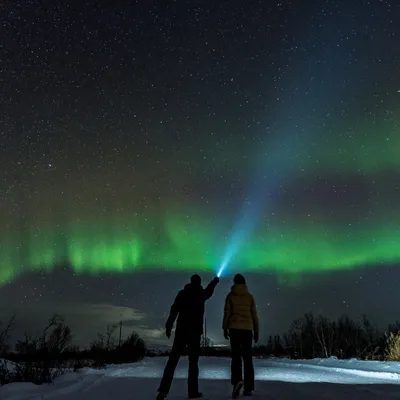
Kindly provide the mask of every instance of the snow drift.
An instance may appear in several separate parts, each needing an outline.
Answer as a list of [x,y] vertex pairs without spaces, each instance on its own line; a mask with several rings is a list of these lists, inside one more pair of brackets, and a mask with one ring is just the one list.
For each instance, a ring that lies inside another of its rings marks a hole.
[[[339,360],[332,358],[302,361],[281,359],[255,360],[256,376],[256,391],[253,398],[262,399],[353,399],[400,399],[400,363],[351,360]],[[0,388],[0,400],[11,400],[82,400],[86,399],[107,400],[122,400],[135,399],[142,400],[155,399],[156,392],[166,360],[165,358],[150,358],[134,364],[112,365],[103,370],[83,369],[76,373],[69,372],[56,380],[54,385],[37,386],[25,383],[10,384]],[[201,358],[200,387],[208,399],[230,399],[230,358]],[[183,357],[178,366],[169,399],[175,400],[186,398],[187,359]]]

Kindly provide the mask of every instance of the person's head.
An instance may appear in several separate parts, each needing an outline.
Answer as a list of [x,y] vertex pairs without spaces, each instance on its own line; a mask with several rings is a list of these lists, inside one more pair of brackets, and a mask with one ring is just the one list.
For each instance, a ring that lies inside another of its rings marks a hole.
[[234,284],[246,284],[246,281],[242,274],[236,274],[234,278]]
[[201,278],[198,274],[194,274],[194,276],[193,274],[190,280],[190,283],[194,285],[199,286],[201,285]]

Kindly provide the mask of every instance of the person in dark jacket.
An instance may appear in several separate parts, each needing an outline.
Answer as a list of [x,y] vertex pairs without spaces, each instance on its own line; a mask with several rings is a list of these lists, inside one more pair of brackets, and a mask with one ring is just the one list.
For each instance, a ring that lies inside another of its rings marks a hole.
[[201,336],[203,333],[203,322],[205,301],[209,299],[213,294],[215,288],[219,281],[218,277],[214,278],[204,290],[201,284],[201,277],[196,274],[191,277],[191,281],[178,294],[171,308],[169,317],[166,323],[166,336],[170,338],[173,326],[176,319],[177,321],[174,340],[170,356],[166,365],[161,383],[158,390],[157,400],[162,400],[166,398],[170,389],[177,364],[182,353],[186,346],[188,347],[189,366],[188,377],[188,391],[189,399],[195,399],[203,397],[198,388],[198,379],[199,371],[198,364],[200,353],[200,348]]
[[226,298],[223,322],[224,337],[228,340],[230,338],[232,362],[231,363],[231,382],[233,386],[232,398],[237,398],[240,394],[241,389],[243,385],[242,372],[242,358],[244,366],[244,396],[251,396],[254,389],[254,370],[252,356],[252,351],[253,331],[254,333],[254,340],[257,344],[259,335],[259,323],[255,300],[248,290],[245,279],[241,274],[237,274],[234,278],[234,284],[230,292]]

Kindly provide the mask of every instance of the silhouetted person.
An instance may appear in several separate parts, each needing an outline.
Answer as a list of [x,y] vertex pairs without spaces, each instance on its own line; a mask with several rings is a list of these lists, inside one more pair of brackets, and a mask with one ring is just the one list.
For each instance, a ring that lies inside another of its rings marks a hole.
[[213,294],[215,288],[219,281],[219,277],[215,277],[205,289],[201,286],[201,280],[200,276],[196,274],[191,277],[191,281],[178,294],[171,308],[169,317],[166,323],[166,334],[169,339],[175,320],[177,319],[174,341],[169,359],[165,368],[162,380],[158,390],[157,400],[165,399],[170,389],[177,364],[186,346],[188,347],[189,366],[188,377],[188,394],[190,399],[202,398],[202,393],[199,392],[198,385],[198,379],[199,371],[198,364],[200,353],[201,336],[203,331],[204,304]]
[[[242,275],[238,274],[234,277],[234,284],[226,298],[223,322],[224,337],[228,340],[230,337],[231,353],[231,382],[233,386],[232,398],[237,398],[240,394],[241,389],[244,383],[244,396],[251,396],[254,389],[254,370],[252,356],[252,351],[253,331],[254,333],[254,340],[257,344],[259,335],[259,322],[257,313],[255,300],[248,290],[245,279]],[[242,375],[242,358],[244,366],[244,382]]]

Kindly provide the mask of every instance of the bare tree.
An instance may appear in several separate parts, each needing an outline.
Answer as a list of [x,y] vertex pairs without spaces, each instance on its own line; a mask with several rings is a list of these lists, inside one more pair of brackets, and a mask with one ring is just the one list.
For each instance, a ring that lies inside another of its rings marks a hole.
[[107,325],[105,341],[106,340],[105,344],[107,350],[112,350],[114,349],[116,345],[115,341],[114,334],[117,328],[117,325],[115,324],[111,324],[113,325]]
[[40,340],[40,345],[41,349],[47,352],[55,352],[60,353],[66,350],[72,339],[71,329],[65,323],[63,318],[59,314],[55,314],[49,318],[48,322],[45,328],[44,328],[42,336]]
[[316,348],[317,343],[315,326],[316,322],[313,315],[310,311],[302,317],[295,320],[291,325],[288,334],[284,335],[284,341],[292,356],[296,358],[310,358],[314,357],[318,354]]
[[316,320],[315,327],[316,336],[322,352],[323,356],[327,358],[332,356],[334,348],[336,336],[336,322],[332,321],[325,317],[319,316]]
[[48,322],[43,331],[42,336],[40,340],[40,344],[42,348],[44,348],[46,344],[47,340],[47,336],[49,331],[58,324],[61,319],[62,321],[62,318],[57,314],[55,314],[49,318],[48,321]]
[[11,333],[15,325],[16,317],[16,315],[13,315],[4,325],[0,320],[0,355],[5,353],[8,349],[8,341],[10,338]]
[[100,350],[109,351],[114,350],[116,346],[116,342],[114,337],[113,337],[115,332],[117,328],[117,325],[113,324],[114,325],[107,325],[105,334],[101,333],[98,334],[98,339],[92,342],[91,342],[90,346],[92,350]]
[[34,353],[37,349],[38,347],[39,339],[31,334],[30,332],[26,332],[24,333],[24,337],[22,340],[18,340],[15,346],[15,350],[20,353],[23,354],[30,354]]
[[52,351],[60,353],[68,349],[68,347],[72,339],[71,329],[66,324],[61,323],[57,325],[49,335],[48,344],[49,351]]

